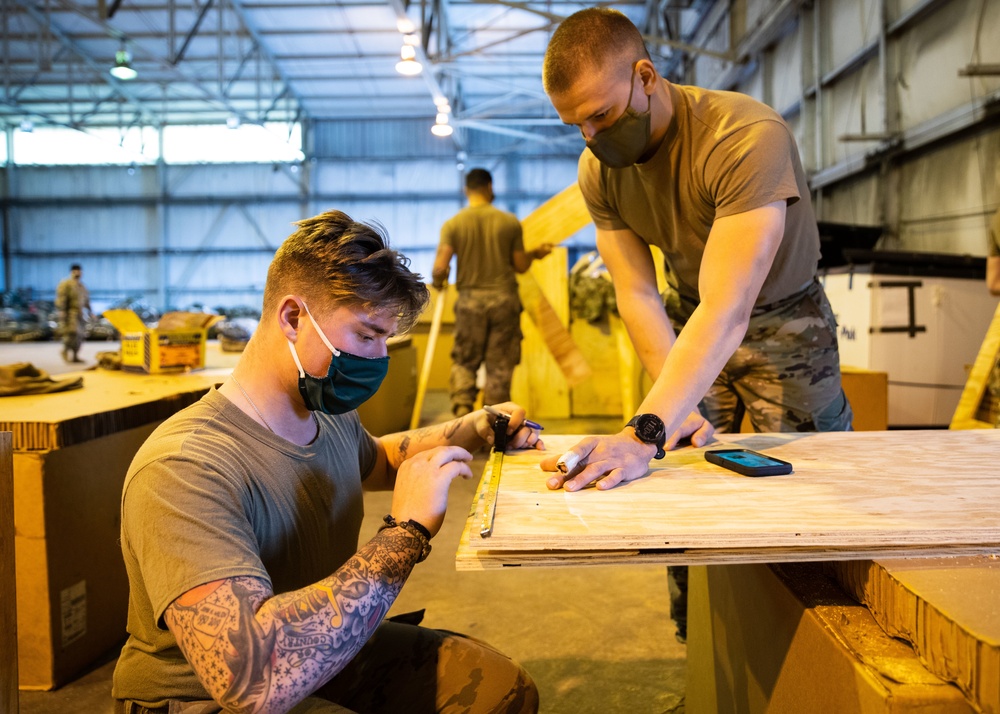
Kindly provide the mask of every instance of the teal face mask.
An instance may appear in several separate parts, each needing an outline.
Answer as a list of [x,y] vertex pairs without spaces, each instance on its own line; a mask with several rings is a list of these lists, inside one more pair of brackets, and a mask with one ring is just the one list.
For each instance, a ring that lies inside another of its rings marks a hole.
[[321,378],[315,377],[305,372],[298,357],[293,343],[288,339],[288,345],[299,373],[298,387],[307,409],[333,415],[345,413],[355,409],[375,394],[387,374],[389,357],[365,358],[336,349],[327,338],[303,301],[303,306],[315,326],[321,339],[332,354],[332,360],[326,376]]

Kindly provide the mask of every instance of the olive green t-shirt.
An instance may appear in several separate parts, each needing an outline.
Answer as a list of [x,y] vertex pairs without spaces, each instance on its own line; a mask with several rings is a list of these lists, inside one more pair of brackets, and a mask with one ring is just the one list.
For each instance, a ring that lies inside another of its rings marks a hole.
[[990,228],[990,239],[988,249],[988,257],[1000,257],[1000,209],[998,209],[991,219]]
[[269,582],[275,593],[291,592],[329,576],[356,553],[363,514],[362,480],[375,464],[375,440],[362,428],[356,412],[335,416],[317,414],[320,426],[318,437],[309,445],[299,447],[271,433],[213,389],[200,401],[170,418],[155,430],[136,455],[127,474],[122,495],[121,545],[129,579],[128,637],[113,677],[113,696],[155,706],[170,698],[189,700],[210,699],[162,620],[165,610],[179,596],[200,584],[230,577],[252,576]]
[[454,250],[457,261],[456,284],[458,290],[477,289],[516,291],[517,285],[512,256],[515,250],[523,250],[522,229],[519,221],[515,216],[488,203],[462,209],[442,225],[440,241]]
[[745,95],[666,83],[673,103],[673,115],[667,134],[657,152],[649,161],[622,169],[605,168],[589,149],[585,149],[579,160],[579,183],[595,225],[603,229],[632,229],[642,240],[663,250],[670,281],[681,294],[698,301],[698,281],[704,249],[715,219],[742,213],[779,200],[787,203],[784,235],[776,256],[755,303],[758,307],[780,300],[802,289],[814,278],[819,257],[819,236],[805,175],[791,131],[776,111]]

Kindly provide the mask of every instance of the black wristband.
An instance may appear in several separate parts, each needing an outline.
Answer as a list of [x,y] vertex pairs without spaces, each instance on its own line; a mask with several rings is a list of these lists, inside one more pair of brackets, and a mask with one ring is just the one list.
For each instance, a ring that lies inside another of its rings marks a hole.
[[430,533],[428,529],[417,521],[411,519],[401,522],[397,522],[391,514],[387,514],[383,519],[383,525],[379,528],[379,532],[387,528],[396,527],[402,528],[415,537],[421,542],[421,552],[416,562],[418,563],[424,561],[428,556],[431,551],[430,537]]

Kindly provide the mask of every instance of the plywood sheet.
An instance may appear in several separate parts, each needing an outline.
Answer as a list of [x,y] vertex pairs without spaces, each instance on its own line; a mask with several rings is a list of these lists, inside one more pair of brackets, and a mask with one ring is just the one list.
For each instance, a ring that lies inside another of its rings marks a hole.
[[[762,451],[794,464],[793,475],[762,478],[743,477],[704,461],[704,449],[687,448],[670,452],[646,477],[606,492],[590,488],[574,493],[547,490],[538,464],[546,454],[537,451],[512,453],[505,457],[492,537],[466,537],[459,550],[459,567],[473,568],[523,564],[551,565],[644,560],[655,562],[769,562],[795,560],[833,560],[891,554],[920,555],[1000,551],[1000,480],[995,478],[1000,431],[916,431],[858,433],[721,435],[712,448],[729,445]],[[549,453],[561,453],[581,439],[576,436],[545,437]]]

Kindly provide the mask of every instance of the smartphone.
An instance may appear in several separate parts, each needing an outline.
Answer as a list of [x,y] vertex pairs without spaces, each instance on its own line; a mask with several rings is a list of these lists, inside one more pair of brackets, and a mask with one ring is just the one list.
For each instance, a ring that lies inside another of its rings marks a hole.
[[791,473],[793,469],[792,464],[760,453],[745,449],[718,449],[705,452],[705,458],[710,462],[746,476],[756,477],[761,476],[781,475]]

